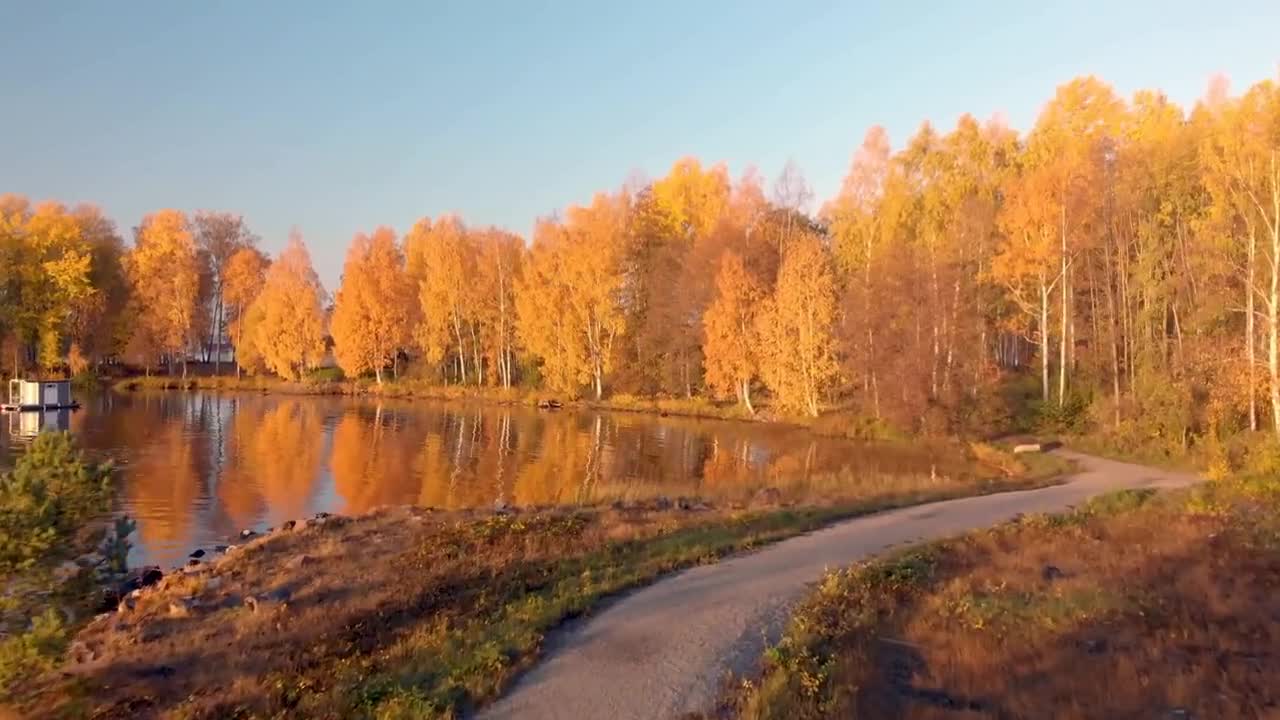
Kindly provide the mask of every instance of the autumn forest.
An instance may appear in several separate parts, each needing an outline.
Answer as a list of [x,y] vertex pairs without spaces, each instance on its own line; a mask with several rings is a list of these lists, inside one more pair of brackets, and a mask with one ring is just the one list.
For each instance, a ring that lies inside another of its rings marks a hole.
[[7,372],[36,367],[78,374],[123,362],[143,372],[185,373],[188,361],[210,361],[224,370],[301,380],[332,361],[349,377],[380,385],[410,377],[439,384],[531,388],[596,399],[614,395],[713,398],[782,416],[814,416],[833,407],[906,431],[947,432],[989,422],[1000,399],[1015,395],[1042,418],[1124,427],[1141,419],[1144,432],[1175,442],[1247,429],[1280,432],[1280,84],[1267,80],[1234,95],[1221,80],[1189,111],[1152,90],[1125,99],[1102,80],[1086,76],[1060,86],[1027,133],[965,115],[949,130],[926,123],[896,148],[879,126],[867,131],[837,195],[819,203],[794,165],[769,184],[752,171],[732,178],[726,166],[681,158],[664,177],[606,192],[538,222],[530,239],[448,215],[422,219],[402,234],[382,226],[352,239],[339,287],[330,295],[320,284],[302,237],[295,233],[277,257],[267,257],[244,219],[231,212],[159,210],[141,219],[129,243],[97,208],[0,196],[0,324]]

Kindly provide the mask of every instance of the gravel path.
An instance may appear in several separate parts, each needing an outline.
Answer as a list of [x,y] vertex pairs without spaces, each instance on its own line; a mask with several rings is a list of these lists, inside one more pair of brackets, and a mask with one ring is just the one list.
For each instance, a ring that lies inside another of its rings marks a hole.
[[518,680],[506,695],[480,713],[481,718],[612,720],[667,718],[712,707],[727,673],[751,673],[764,647],[778,638],[791,608],[828,569],[842,567],[897,545],[945,537],[1006,521],[1021,513],[1062,511],[1100,493],[1123,488],[1176,487],[1197,481],[1193,476],[1059,450],[1058,454],[1077,461],[1080,470],[1063,485],[927,504],[853,519],[746,554],[679,573],[624,596],[601,611],[553,636],[545,659]]

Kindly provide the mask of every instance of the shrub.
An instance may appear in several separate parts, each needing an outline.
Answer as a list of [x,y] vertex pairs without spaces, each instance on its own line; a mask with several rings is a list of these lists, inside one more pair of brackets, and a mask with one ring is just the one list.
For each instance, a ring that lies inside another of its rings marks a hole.
[[61,540],[74,532],[89,519],[107,509],[110,489],[110,466],[85,464],[67,433],[46,433],[39,435],[19,458],[11,472],[0,474],[0,577],[28,569],[47,557]]
[[7,688],[17,681],[36,672],[49,669],[65,649],[68,639],[68,632],[62,617],[56,610],[49,608],[42,614],[34,618],[28,631],[0,640],[0,689]]
[[343,381],[346,377],[340,367],[321,367],[310,370],[307,374],[305,378],[307,382],[315,384],[322,383],[334,383]]

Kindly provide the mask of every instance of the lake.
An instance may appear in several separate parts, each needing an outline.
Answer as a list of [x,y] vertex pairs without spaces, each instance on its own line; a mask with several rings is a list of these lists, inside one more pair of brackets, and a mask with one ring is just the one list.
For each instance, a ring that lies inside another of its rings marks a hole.
[[0,416],[0,466],[11,465],[14,453],[39,429],[69,428],[90,458],[114,460],[121,470],[116,510],[137,520],[131,564],[178,565],[192,549],[232,541],[242,528],[261,530],[321,511],[356,515],[382,505],[415,504],[447,509],[584,502],[661,494],[722,496],[788,479],[803,478],[848,466],[890,472],[921,471],[931,461],[914,453],[891,452],[846,440],[816,436],[801,428],[756,423],[657,416],[653,414],[567,410],[556,411],[478,403],[198,392],[105,393],[80,398],[85,407],[75,412]]

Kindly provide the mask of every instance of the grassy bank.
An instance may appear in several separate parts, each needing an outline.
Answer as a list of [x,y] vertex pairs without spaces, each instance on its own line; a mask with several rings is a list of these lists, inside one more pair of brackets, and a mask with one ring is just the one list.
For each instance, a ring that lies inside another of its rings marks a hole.
[[733,420],[793,420],[763,414],[751,416],[736,404],[716,402],[703,398],[651,398],[620,394],[601,401],[568,399],[547,391],[483,386],[443,386],[412,379],[388,381],[380,385],[368,380],[337,380],[324,375],[298,381],[288,381],[273,377],[193,376],[186,378],[156,375],[125,378],[115,381],[112,387],[120,391],[172,390],[234,391],[298,395],[363,396],[372,397],[479,402],[536,407],[542,403],[554,401],[567,408],[593,409]]
[[1033,517],[954,540],[922,547],[830,575],[794,616],[782,641],[766,654],[764,677],[734,690],[719,715],[748,718],[900,717],[923,719],[977,715],[1001,718],[1271,718],[1280,704],[1280,488],[1273,476],[1263,479],[1219,481],[1191,490],[1157,496],[1145,491],[1104,496],[1071,515]]
[[56,717],[79,713],[97,718],[452,717],[492,698],[538,657],[547,632],[596,606],[602,599],[665,574],[819,527],[841,518],[907,504],[1046,484],[1061,466],[1046,466],[1009,473],[992,467],[978,474],[881,477],[862,482],[848,475],[759,494],[744,507],[660,498],[593,507],[493,512],[444,513],[398,507],[351,519],[335,518],[273,533],[144,592],[133,609],[94,621],[77,638],[95,659],[33,682],[17,706],[23,717]]

